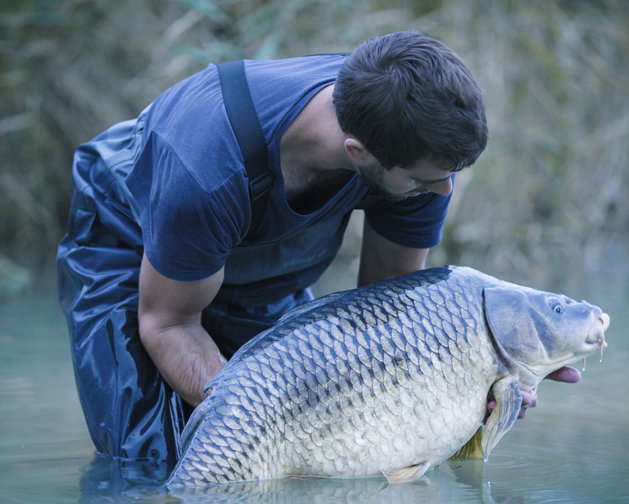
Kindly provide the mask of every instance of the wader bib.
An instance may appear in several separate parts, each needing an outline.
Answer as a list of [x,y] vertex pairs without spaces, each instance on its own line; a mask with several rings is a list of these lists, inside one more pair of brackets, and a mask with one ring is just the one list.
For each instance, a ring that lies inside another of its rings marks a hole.
[[[138,330],[138,284],[143,245],[137,207],[124,182],[141,150],[146,109],[137,119],[120,123],[78,148],[74,156],[72,199],[67,235],[61,241],[57,255],[58,286],[62,308],[66,314],[71,337],[71,347],[77,387],[90,434],[98,453],[125,460],[151,459],[175,461],[179,453],[179,437],[190,409],[164,381],[141,343]],[[202,324],[228,359],[244,343],[273,324],[287,311],[313,298],[308,287],[318,279],[338,252],[349,215],[345,214],[317,224],[281,243],[263,246],[241,246],[233,250],[226,262],[224,283],[215,299],[202,313]]]

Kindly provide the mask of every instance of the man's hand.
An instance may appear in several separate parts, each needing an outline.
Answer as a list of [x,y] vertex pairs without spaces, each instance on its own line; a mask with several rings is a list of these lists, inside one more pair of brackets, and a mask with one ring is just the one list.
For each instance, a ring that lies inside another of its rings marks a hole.
[[[581,376],[580,372],[576,369],[571,367],[565,366],[549,374],[545,378],[550,380],[568,383],[576,383],[580,380]],[[527,409],[537,406],[538,401],[537,394],[537,390],[536,388],[531,391],[521,391],[522,395],[522,404],[518,418],[524,418]],[[487,416],[492,412],[496,405],[496,402],[490,390],[488,398],[487,411]]]
[[197,281],[184,282],[172,280],[163,276],[154,269],[145,255],[142,261],[140,277],[138,318],[141,341],[166,382],[191,406],[195,407],[204,400],[203,387],[227,362],[212,339],[201,325],[201,312],[215,297],[223,282],[223,269],[210,277]]

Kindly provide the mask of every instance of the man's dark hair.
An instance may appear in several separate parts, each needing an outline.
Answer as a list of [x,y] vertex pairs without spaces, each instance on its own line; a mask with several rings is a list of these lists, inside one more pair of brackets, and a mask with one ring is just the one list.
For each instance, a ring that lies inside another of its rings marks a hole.
[[416,161],[432,156],[443,159],[452,165],[444,169],[459,170],[473,164],[485,148],[488,134],[482,93],[469,70],[460,58],[443,43],[415,32],[400,32],[368,40],[357,47],[342,65],[335,85],[333,97],[337,117],[342,130],[358,139],[373,156],[387,169],[398,166],[405,167]]

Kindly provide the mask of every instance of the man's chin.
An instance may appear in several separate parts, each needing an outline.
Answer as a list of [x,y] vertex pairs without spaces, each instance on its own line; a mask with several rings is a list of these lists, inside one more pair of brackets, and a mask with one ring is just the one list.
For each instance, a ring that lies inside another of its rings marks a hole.
[[382,196],[386,199],[390,201],[402,201],[408,198],[410,196],[406,195],[398,195],[390,194],[386,196]]
[[399,194],[395,194],[387,192],[375,190],[372,189],[372,194],[373,194],[389,201],[402,201],[406,199],[418,196],[422,194],[427,194],[422,192],[411,192]]
[[391,201],[400,201],[408,197],[404,194],[395,194],[385,191],[378,187],[374,187],[368,184],[371,190],[371,194],[382,198]]

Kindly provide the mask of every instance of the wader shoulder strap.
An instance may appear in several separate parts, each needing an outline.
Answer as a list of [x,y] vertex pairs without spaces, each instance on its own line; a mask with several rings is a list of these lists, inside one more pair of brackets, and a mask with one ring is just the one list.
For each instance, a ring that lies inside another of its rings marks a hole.
[[249,183],[249,194],[252,210],[251,223],[244,241],[248,241],[256,231],[265,209],[268,192],[272,187],[274,181],[273,174],[268,170],[267,147],[263,132],[252,100],[244,69],[244,61],[240,60],[217,65],[226,111],[243,157]]

